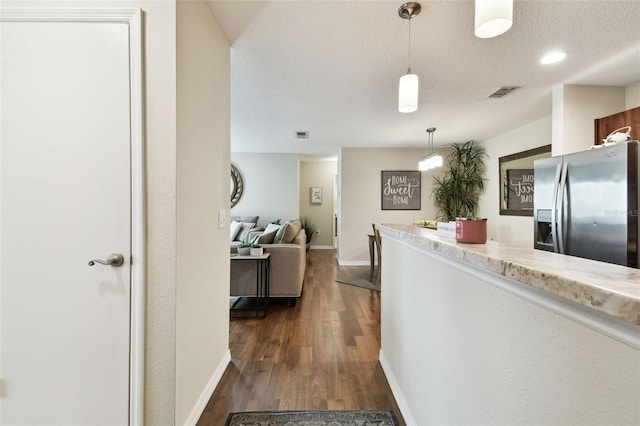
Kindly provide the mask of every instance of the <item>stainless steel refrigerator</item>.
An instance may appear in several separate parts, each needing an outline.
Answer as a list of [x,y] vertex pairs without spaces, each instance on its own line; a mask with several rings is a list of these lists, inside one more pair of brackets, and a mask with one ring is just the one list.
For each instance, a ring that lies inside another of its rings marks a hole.
[[631,141],[595,149],[534,161],[534,248],[638,268],[638,243],[640,239],[638,225],[638,190],[639,184],[638,161],[638,141]]

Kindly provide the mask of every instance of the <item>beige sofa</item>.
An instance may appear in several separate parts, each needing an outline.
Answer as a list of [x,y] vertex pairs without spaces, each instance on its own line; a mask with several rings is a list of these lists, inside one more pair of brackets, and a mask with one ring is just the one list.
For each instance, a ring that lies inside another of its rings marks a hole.
[[[287,229],[279,229],[276,241],[281,239],[284,241],[265,244],[261,243],[265,253],[270,253],[270,298],[288,298],[291,305],[295,305],[296,299],[302,295],[304,277],[306,266],[306,233],[299,225],[299,221],[294,220],[281,225]],[[230,297],[255,296],[256,290],[256,267],[255,262],[245,261],[231,261]]]

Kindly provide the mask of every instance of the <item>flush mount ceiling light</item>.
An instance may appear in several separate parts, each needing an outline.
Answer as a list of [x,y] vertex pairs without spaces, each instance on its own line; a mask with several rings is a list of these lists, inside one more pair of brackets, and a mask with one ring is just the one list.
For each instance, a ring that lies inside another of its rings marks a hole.
[[421,10],[421,5],[416,2],[409,2],[404,4],[398,9],[398,13],[401,18],[409,20],[408,65],[408,69],[406,74],[400,78],[399,85],[398,105],[399,112],[406,113],[417,111],[419,84],[419,77],[411,72],[411,19],[419,14]]
[[475,36],[479,38],[490,38],[495,37],[504,33],[511,28],[513,16],[513,0],[475,0]]
[[428,146],[430,153],[422,159],[419,163],[418,167],[420,171],[425,171],[436,168],[442,166],[443,162],[443,158],[438,153],[434,151],[433,144],[433,134],[436,130],[435,126],[426,130],[429,135],[428,142]]
[[554,52],[550,52],[543,57],[540,61],[541,64],[552,64],[561,61],[566,58],[566,54],[565,52],[557,51],[552,51]]

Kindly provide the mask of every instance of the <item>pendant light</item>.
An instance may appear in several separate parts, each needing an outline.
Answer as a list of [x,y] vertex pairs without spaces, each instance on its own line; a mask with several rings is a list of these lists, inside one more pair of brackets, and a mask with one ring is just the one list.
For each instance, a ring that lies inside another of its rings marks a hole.
[[431,127],[426,130],[429,135],[428,140],[428,146],[430,153],[422,159],[419,163],[418,167],[420,171],[425,171],[436,168],[441,167],[443,163],[443,158],[435,151],[433,147],[433,134],[436,130],[436,127]]
[[490,38],[495,37],[504,33],[511,28],[513,17],[513,0],[475,0],[475,35],[479,38]]
[[411,19],[419,14],[421,10],[421,5],[416,2],[409,2],[404,4],[398,9],[398,13],[401,18],[409,20],[408,57],[408,69],[406,74],[400,78],[399,85],[398,106],[399,112],[408,113],[416,111],[418,103],[419,79],[417,75],[411,73]]

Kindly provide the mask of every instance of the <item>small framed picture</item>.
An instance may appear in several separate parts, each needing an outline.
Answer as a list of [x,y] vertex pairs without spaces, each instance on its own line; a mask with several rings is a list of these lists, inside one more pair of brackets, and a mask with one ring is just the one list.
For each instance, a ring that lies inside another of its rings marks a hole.
[[322,204],[322,187],[310,187],[310,200],[311,204]]

